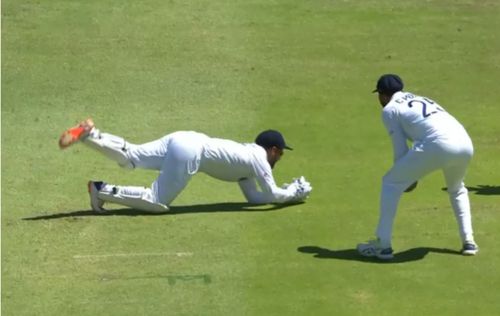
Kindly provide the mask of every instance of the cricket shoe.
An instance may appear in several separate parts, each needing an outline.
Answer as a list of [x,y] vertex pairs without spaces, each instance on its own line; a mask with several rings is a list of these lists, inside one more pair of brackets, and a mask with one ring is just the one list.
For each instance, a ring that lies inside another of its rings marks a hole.
[[88,136],[91,131],[94,127],[94,123],[92,119],[88,118],[77,125],[68,129],[60,136],[59,141],[59,145],[60,149],[64,149],[68,147],[78,141],[83,139]]
[[101,181],[88,181],[88,190],[90,198],[90,203],[92,210],[93,210],[98,213],[102,213],[106,211],[103,207],[104,203],[104,200],[100,199],[98,196],[99,191],[107,184]]
[[357,245],[357,250],[360,255],[367,257],[376,257],[383,260],[388,260],[393,259],[393,249],[390,247],[384,248],[382,247],[379,239],[375,239],[369,241],[365,243],[361,243]]
[[475,242],[467,241],[466,241],[463,246],[462,250],[461,251],[462,255],[467,256],[473,256],[475,255],[479,252],[479,248]]

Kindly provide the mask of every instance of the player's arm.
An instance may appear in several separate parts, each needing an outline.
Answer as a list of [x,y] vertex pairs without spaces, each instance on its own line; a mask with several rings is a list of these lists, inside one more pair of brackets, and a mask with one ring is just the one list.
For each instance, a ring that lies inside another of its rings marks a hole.
[[407,143],[407,138],[397,118],[397,114],[392,110],[384,110],[382,113],[383,123],[391,138],[393,149],[394,162],[396,161],[406,154],[409,149]]
[[270,198],[265,194],[257,189],[257,186],[254,178],[245,178],[238,181],[240,188],[246,199],[249,203],[256,204],[263,204],[270,203]]
[[[248,202],[258,204],[276,203],[297,202],[305,199],[312,189],[309,183],[305,186],[299,186],[298,182],[283,188],[277,186],[273,177],[271,167],[264,156],[254,160],[252,165],[254,177],[239,180],[239,185]],[[257,184],[260,188],[260,190],[258,189]]]
[[262,189],[260,192],[257,186],[256,179],[252,178],[248,178],[238,181],[241,190],[248,202],[254,204],[283,203],[298,201],[300,200],[297,194],[295,187],[285,188],[281,188],[277,187],[273,180],[266,179],[262,178],[257,178],[259,185]]
[[293,181],[292,184],[282,187],[278,187],[276,184],[272,174],[272,170],[267,162],[257,166],[256,171],[256,180],[262,191],[261,191],[266,201],[265,203],[280,203],[299,202],[305,200],[311,191],[312,189],[309,182],[308,182],[302,177]]

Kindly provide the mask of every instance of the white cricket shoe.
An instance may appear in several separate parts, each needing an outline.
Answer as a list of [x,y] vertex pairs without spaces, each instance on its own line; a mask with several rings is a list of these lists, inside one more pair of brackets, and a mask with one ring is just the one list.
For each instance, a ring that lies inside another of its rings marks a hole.
[[476,255],[479,251],[479,248],[475,242],[471,241],[466,241],[463,245],[463,247],[461,251],[462,255],[467,256],[472,256]]
[[92,210],[93,210],[98,213],[102,213],[106,211],[103,207],[105,201],[101,199],[97,196],[102,187],[106,185],[107,184],[101,181],[88,181],[88,190],[90,198],[90,203]]
[[365,243],[361,243],[357,245],[357,250],[362,256],[369,257],[376,257],[383,260],[388,260],[393,259],[393,249],[390,247],[386,248],[382,248],[381,244],[379,239],[373,239]]

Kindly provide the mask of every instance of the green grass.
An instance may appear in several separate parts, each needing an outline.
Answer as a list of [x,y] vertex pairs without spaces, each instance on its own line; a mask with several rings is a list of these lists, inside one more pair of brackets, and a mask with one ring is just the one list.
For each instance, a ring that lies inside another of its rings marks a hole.
[[[494,315],[500,313],[500,252],[497,241],[500,228],[500,130],[499,119],[500,39],[500,4],[494,0],[316,1],[172,1],[9,1],[2,2],[2,314],[7,315],[438,315]],[[307,203],[279,209],[245,206],[237,185],[197,175],[174,203],[175,215],[150,216],[117,207],[109,216],[96,216],[89,209],[85,186],[87,179],[102,179],[119,184],[149,185],[156,175],[153,171],[125,171],[80,145],[60,152],[56,140],[65,128],[90,115],[100,128],[140,144],[176,130],[191,129],[244,142],[253,140],[257,133],[269,127],[280,129],[295,150],[286,154],[274,172],[279,184],[304,174],[315,188]],[[395,223],[394,246],[399,253],[393,263],[382,264],[356,256],[353,247],[372,235],[376,224],[380,179],[392,161],[390,144],[380,119],[380,106],[371,92],[380,73],[393,72],[402,75],[408,90],[435,98],[467,127],[475,144],[475,156],[466,180],[473,209],[473,222],[481,252],[477,257],[466,258],[453,253],[461,247],[456,226],[439,172],[423,179],[416,191],[403,197]]]

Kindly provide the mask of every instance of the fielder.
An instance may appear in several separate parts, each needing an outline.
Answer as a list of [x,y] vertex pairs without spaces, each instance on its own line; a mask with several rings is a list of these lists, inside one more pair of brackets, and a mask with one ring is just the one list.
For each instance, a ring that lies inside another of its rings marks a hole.
[[[380,215],[375,239],[363,244],[358,244],[357,249],[361,255],[383,259],[390,259],[394,257],[391,243],[393,224],[398,204],[402,193],[411,191],[416,187],[417,181],[430,172],[437,170],[442,170],[446,183],[450,201],[456,218],[463,247],[461,251],[463,255],[474,255],[480,250],[474,240],[468,191],[463,182],[468,165],[473,155],[473,146],[470,138],[463,126],[437,103],[431,99],[402,91],[403,83],[399,75],[387,74],[380,77],[377,83],[377,88],[372,92],[378,92],[379,101],[383,108],[382,113],[383,122],[392,140],[394,159],[394,166],[383,176],[380,204]],[[407,140],[413,141],[413,145],[410,150],[407,145]]]
[[[88,181],[88,188],[92,210],[104,213],[104,202],[111,202],[148,212],[167,212],[171,203],[185,187],[193,175],[201,171],[217,179],[238,183],[248,202],[256,204],[300,202],[306,200],[312,189],[311,184],[301,177],[282,187],[277,187],[271,171],[283,154],[284,149],[292,150],[278,131],[268,130],[259,134],[254,143],[244,144],[225,139],[211,138],[204,134],[191,131],[180,131],[169,134],[160,139],[140,145],[132,144],[120,137],[102,132],[94,126],[92,119],[88,119],[65,131],[59,139],[59,148],[64,149],[80,141],[87,146],[96,150],[125,168],[140,168],[158,170],[159,175],[149,188],[133,186],[119,186],[100,181]],[[258,184],[262,190],[256,189]]]

